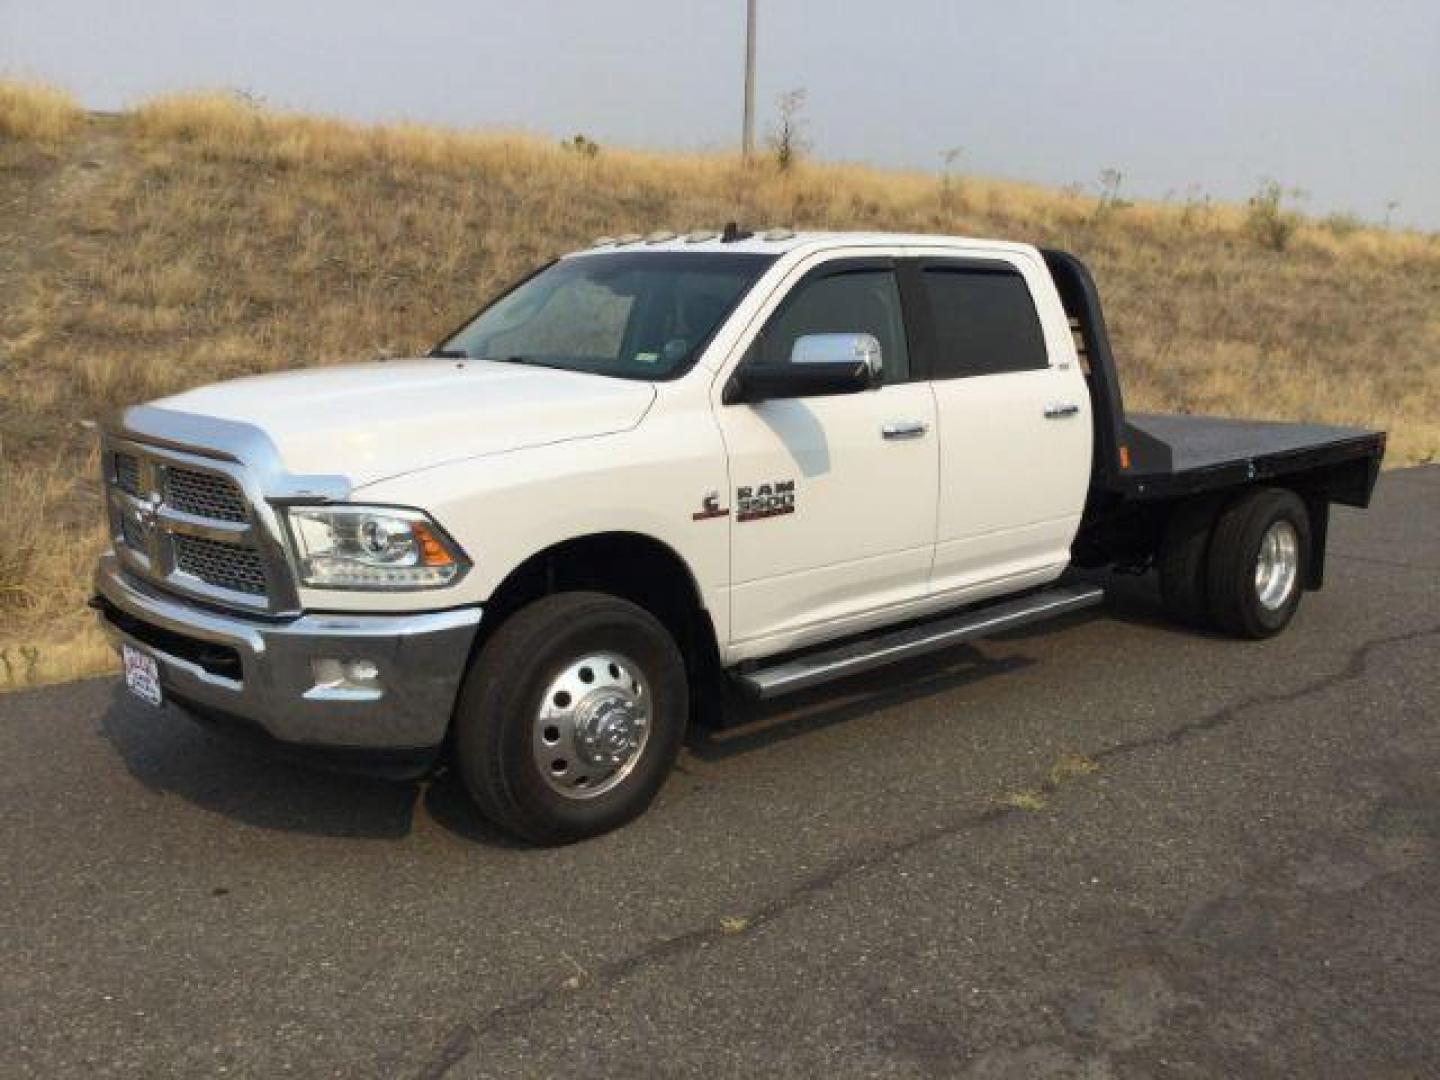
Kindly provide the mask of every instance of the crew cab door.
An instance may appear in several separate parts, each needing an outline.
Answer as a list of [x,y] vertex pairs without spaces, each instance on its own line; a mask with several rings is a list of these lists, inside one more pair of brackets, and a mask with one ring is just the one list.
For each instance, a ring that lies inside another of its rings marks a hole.
[[799,397],[740,404],[723,404],[723,377],[717,381],[715,409],[728,454],[731,551],[730,661],[841,635],[885,620],[886,609],[924,596],[933,552],[938,468],[935,400],[927,383],[915,377],[894,260],[889,257],[834,258],[796,271],[800,275],[773,303],[734,371],[749,363],[800,362],[794,343],[814,334],[870,334],[880,345],[883,376],[880,386],[856,393]]
[[906,262],[915,294],[924,300],[918,320],[921,348],[936,397],[940,437],[938,520],[930,593],[966,600],[1042,583],[1059,575],[1066,566],[1088,491],[1092,433],[1089,398],[1063,309],[1042,263],[1013,250],[973,257],[926,255]]

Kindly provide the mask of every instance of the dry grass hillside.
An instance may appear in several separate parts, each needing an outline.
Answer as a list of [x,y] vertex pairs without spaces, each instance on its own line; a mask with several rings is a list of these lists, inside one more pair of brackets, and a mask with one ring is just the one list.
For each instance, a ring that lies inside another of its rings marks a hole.
[[1130,204],[1010,183],[807,164],[782,172],[766,161],[745,168],[729,158],[566,148],[533,138],[402,126],[370,127],[264,112],[232,97],[205,96],[156,101],[119,116],[86,116],[61,93],[0,83],[0,535],[0,687],[96,670],[108,661],[83,609],[89,566],[100,541],[90,420],[124,404],[240,373],[423,350],[505,280],[598,234],[740,222],[805,227],[894,229],[1016,238],[1073,249],[1089,262],[1102,286],[1131,403],[1159,409],[1313,419],[1384,426],[1391,431],[1391,465],[1440,457],[1440,237],[1361,227],[1348,218],[1319,222],[1210,203]]

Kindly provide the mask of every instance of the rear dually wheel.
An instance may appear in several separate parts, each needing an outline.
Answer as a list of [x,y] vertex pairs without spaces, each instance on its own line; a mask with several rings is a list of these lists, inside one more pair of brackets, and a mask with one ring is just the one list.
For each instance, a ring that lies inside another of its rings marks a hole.
[[1210,628],[1212,624],[1208,603],[1208,557],[1213,529],[1219,508],[1219,499],[1211,495],[1201,495],[1182,502],[1173,509],[1163,535],[1157,559],[1161,596],[1167,613],[1178,622],[1197,628]]
[[1300,603],[1311,556],[1311,525],[1305,505],[1293,491],[1277,488],[1256,488],[1240,494],[1221,511],[1214,528],[1207,560],[1207,593],[1209,613],[1219,628],[1237,636],[1261,639],[1278,633],[1288,625]]

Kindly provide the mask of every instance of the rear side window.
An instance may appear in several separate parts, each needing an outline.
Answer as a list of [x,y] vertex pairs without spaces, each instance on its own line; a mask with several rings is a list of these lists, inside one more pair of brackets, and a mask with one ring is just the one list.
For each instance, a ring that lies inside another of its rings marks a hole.
[[925,267],[921,274],[935,333],[934,378],[939,379],[1044,369],[1048,362],[1042,331],[1028,287],[1020,273],[1004,267]]

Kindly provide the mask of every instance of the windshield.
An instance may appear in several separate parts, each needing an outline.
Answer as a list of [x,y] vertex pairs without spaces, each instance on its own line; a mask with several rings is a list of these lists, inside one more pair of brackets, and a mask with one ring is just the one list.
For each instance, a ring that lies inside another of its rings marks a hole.
[[775,258],[769,254],[617,252],[561,259],[490,304],[467,325],[437,348],[436,354],[527,363],[620,377],[650,380],[672,378],[687,370],[716,329]]

